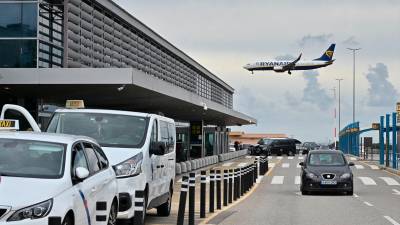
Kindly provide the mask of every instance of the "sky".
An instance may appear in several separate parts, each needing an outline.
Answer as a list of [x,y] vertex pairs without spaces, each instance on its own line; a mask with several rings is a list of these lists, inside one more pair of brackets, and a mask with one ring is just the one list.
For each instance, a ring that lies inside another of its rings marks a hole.
[[[350,1],[282,0],[278,1],[268,0],[148,0],[114,0],[120,5],[138,19],[226,82],[235,89],[234,100],[234,109],[256,118],[259,124],[251,126],[233,127],[232,130],[265,133],[284,133],[303,141],[311,141],[326,142],[333,139],[333,127],[338,126],[333,117],[334,107],[338,108],[338,83],[335,79],[340,78],[344,79],[341,83],[341,127],[352,122],[353,64],[352,54],[346,47],[362,47],[356,54],[356,121],[360,121],[362,128],[371,126],[371,122],[377,122],[380,115],[395,111],[395,105],[400,99],[400,0],[354,0]],[[283,59],[295,57],[303,53],[302,60],[319,58],[332,42],[337,44],[334,55],[336,60],[333,65],[316,70],[304,71],[294,71],[291,75],[269,71],[250,73],[243,69],[243,65],[252,62],[273,59]],[[333,93],[336,87],[336,99]]]

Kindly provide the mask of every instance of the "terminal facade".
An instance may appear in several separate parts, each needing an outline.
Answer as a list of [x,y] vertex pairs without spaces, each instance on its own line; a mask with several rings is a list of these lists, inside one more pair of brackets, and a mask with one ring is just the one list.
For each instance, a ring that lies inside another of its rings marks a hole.
[[[105,108],[160,113],[179,121],[178,134],[185,149],[193,149],[192,155],[198,157],[227,151],[228,139],[227,126],[255,124],[256,120],[233,109],[233,99],[234,89],[119,6],[111,0],[43,0],[39,1],[0,1],[0,49],[8,54],[0,54],[0,104],[15,103],[25,106],[43,125],[56,107],[62,107],[67,99],[83,99],[88,107]],[[208,151],[206,140],[206,131],[209,135]]]

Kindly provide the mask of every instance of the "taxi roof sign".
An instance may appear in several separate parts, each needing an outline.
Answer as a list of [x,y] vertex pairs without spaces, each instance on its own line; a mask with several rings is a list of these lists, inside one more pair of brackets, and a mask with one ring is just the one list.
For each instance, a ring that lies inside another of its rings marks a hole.
[[0,119],[0,131],[3,130],[19,130],[19,122],[18,120],[14,120]]
[[67,100],[66,103],[66,108],[73,109],[78,109],[85,108],[84,103],[84,101],[82,100]]

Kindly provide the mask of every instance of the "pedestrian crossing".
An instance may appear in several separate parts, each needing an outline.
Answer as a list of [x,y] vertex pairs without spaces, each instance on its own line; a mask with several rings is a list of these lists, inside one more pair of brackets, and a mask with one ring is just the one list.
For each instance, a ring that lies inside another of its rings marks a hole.
[[[287,162],[283,162],[280,167],[283,168],[292,168],[292,166],[297,168],[301,168],[301,165],[300,167],[299,162],[291,162],[293,163]],[[353,168],[353,169],[362,170],[366,169],[366,166],[360,164],[356,164]],[[379,168],[378,166],[374,165],[367,165],[367,169],[368,167],[371,168],[373,170],[378,170]],[[270,168],[275,166],[277,164],[275,163],[270,163],[268,164]]]
[[[400,186],[400,182],[397,180],[391,177],[381,177],[375,178],[376,180],[372,179],[374,178],[368,177],[361,176],[359,177],[355,177],[354,182],[360,181],[361,184],[367,186],[376,186],[380,185],[393,186]],[[289,184],[300,185],[301,180],[300,176],[289,176],[275,175],[277,176],[273,176],[270,182],[272,184],[277,185],[281,185],[286,183],[284,182],[289,182]],[[392,190],[396,190],[396,194],[399,193],[400,196],[400,190],[399,192],[396,188]]]

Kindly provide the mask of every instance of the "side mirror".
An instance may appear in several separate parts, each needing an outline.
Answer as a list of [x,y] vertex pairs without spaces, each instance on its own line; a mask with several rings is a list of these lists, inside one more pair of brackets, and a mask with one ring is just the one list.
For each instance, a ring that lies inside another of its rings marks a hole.
[[79,167],[75,169],[75,177],[79,180],[81,181],[85,179],[89,176],[89,173],[88,169],[87,169],[83,167]]
[[349,161],[348,166],[354,166],[355,165],[354,162],[350,162]]
[[300,166],[304,166],[304,162],[300,162],[299,164]]
[[150,148],[149,150],[150,154],[159,155],[164,155],[166,150],[167,146],[165,142],[153,142],[150,144]]

